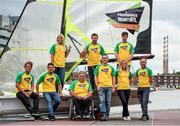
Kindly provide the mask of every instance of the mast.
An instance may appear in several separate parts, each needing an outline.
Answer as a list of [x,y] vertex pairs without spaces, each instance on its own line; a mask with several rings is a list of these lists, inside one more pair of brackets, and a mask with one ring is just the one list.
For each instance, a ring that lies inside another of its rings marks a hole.
[[65,30],[66,26],[65,28],[66,24],[66,19],[65,18],[66,6],[67,0],[64,0],[63,7],[62,16],[61,25],[61,29],[60,33],[64,35],[65,37]]

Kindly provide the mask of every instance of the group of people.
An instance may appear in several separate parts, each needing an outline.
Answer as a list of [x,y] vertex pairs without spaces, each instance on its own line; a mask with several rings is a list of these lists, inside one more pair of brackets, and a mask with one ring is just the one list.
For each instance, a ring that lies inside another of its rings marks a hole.
[[[42,74],[39,78],[36,84],[36,94],[34,91],[34,76],[30,73],[33,66],[33,63],[29,61],[24,64],[25,71],[18,74],[16,80],[16,91],[17,91],[16,95],[21,101],[31,115],[34,116],[35,119],[39,119],[41,114],[40,115],[39,106],[39,98],[42,97],[40,93],[39,92],[39,86],[42,82],[43,96],[44,98],[47,103],[48,111],[48,118],[52,120],[55,120],[55,116],[54,113],[59,105],[60,103],[60,96],[62,96],[62,89],[61,82],[57,74],[54,73],[55,68],[53,63],[48,63],[47,67],[48,71]],[[33,99],[33,105],[32,107],[29,98]],[[58,90],[56,90],[56,89],[56,84],[58,88]]]
[[[43,96],[47,104],[48,112],[48,118],[51,120],[55,120],[55,116],[54,114],[61,101],[62,91],[64,85],[65,65],[65,59],[68,55],[71,49],[71,47],[67,47],[64,43],[64,36],[61,34],[57,36],[56,43],[52,45],[49,52],[51,56],[51,61],[47,66],[47,72],[41,74],[36,84],[36,94],[34,91],[34,76],[30,73],[32,69],[33,65],[33,63],[29,61],[25,63],[24,67],[25,71],[18,74],[16,78],[16,95],[21,101],[28,111],[35,119],[39,119],[41,114],[40,115],[39,106],[39,98],[42,97],[40,93],[39,92],[39,85],[42,84],[42,88]],[[33,98],[33,106],[31,106],[29,98]]]
[[[78,80],[73,81],[69,87],[69,91],[72,96],[73,102],[76,108],[76,113],[82,116],[88,114],[89,108],[91,104],[93,94],[93,90],[97,90],[99,98],[100,120],[104,121],[108,120],[109,116],[110,109],[111,103],[112,93],[117,92],[123,106],[123,110],[122,114],[123,120],[131,120],[128,108],[128,103],[130,95],[130,83],[138,83],[138,90],[137,90],[139,101],[141,105],[142,111],[142,120],[149,120],[148,109],[148,105],[150,89],[150,85],[152,81],[152,70],[146,66],[148,60],[145,58],[140,59],[140,67],[133,75],[130,71],[131,61],[133,57],[134,47],[127,41],[128,37],[128,33],[124,31],[121,35],[122,41],[117,44],[114,49],[116,58],[118,63],[117,71],[112,66],[108,64],[108,56],[105,52],[104,48],[97,42],[99,36],[95,33],[92,34],[91,37],[92,42],[84,48],[80,55],[81,58],[87,58],[88,73],[90,81],[90,83],[86,81],[86,72],[80,71],[78,75]],[[16,80],[17,96],[22,102],[28,111],[36,118],[39,114],[39,97],[42,97],[39,93],[39,84],[42,83],[43,95],[47,103],[49,112],[48,116],[50,120],[55,120],[54,113],[60,103],[60,96],[62,96],[62,90],[64,85],[65,65],[65,59],[68,55],[72,47],[67,47],[64,43],[64,36],[61,34],[57,36],[57,43],[52,45],[50,49],[51,61],[47,66],[48,72],[43,73],[38,80],[36,86],[36,93],[32,91],[34,91],[34,76],[30,72],[33,65],[31,61],[24,64],[25,72],[19,73],[17,76]],[[33,98],[33,108],[31,105],[28,98]]]
[[[143,120],[147,120],[149,119],[148,110],[148,105],[150,89],[150,85],[152,81],[152,70],[147,67],[146,66],[147,62],[147,58],[143,58],[140,60],[140,64],[141,68],[136,71],[134,75],[130,72],[131,61],[133,57],[134,49],[134,47],[127,41],[128,37],[128,33],[124,31],[121,35],[122,41],[116,44],[114,51],[118,64],[117,70],[116,72],[112,66],[108,64],[108,56],[105,52],[103,47],[98,43],[97,44],[98,37],[99,36],[95,33],[91,35],[92,43],[86,46],[86,48],[82,51],[81,55],[84,59],[87,55],[88,59],[88,70],[90,81],[91,84],[93,89],[97,89],[98,90],[99,100],[99,106],[101,114],[101,120],[108,120],[110,110],[112,93],[117,92],[118,95],[122,103],[123,107],[123,109],[122,116],[124,120],[131,120],[130,115],[128,109],[128,104],[130,93],[130,84],[132,83],[136,83],[136,85],[138,81],[138,91],[137,91],[140,104],[141,104],[142,111],[142,115],[141,119]],[[100,61],[100,55],[102,59]]]

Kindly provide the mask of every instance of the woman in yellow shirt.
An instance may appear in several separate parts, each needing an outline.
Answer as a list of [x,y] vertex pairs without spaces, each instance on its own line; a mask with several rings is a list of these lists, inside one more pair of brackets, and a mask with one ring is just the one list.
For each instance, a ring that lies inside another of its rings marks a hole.
[[123,120],[131,120],[130,116],[129,115],[128,104],[130,93],[130,83],[132,78],[132,74],[128,69],[128,64],[126,60],[123,60],[121,63],[121,67],[119,67],[119,71],[118,69],[116,73],[117,81],[117,85],[116,90],[117,88],[117,93],[121,101],[123,106],[123,110],[122,114]]
[[53,44],[50,49],[51,58],[51,62],[54,64],[55,68],[55,72],[59,77],[62,82],[61,81],[62,87],[63,89],[64,84],[65,68],[65,59],[68,55],[71,49],[71,47],[70,45],[68,49],[67,47],[64,43],[64,38],[63,34],[61,34],[57,36],[57,40],[55,41],[58,43]]

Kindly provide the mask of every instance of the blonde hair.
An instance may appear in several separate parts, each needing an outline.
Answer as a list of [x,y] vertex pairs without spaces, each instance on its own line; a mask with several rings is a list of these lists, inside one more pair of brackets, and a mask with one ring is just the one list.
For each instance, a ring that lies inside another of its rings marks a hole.
[[60,34],[56,37],[59,38],[57,37],[62,37],[63,41],[63,45],[64,43],[64,35],[62,34]]

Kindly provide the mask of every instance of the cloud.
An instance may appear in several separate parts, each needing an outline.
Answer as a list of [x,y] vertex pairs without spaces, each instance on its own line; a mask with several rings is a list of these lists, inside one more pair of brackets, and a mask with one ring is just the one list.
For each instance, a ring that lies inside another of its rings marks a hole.
[[1,14],[4,15],[8,16],[9,14],[14,15],[20,15],[21,12],[26,2],[26,0],[1,0],[0,3],[0,9],[1,7],[0,12],[0,16]]
[[[180,51],[177,49],[180,49],[180,11],[179,4],[178,4],[180,0],[153,0],[153,11],[152,32],[152,54],[155,54],[155,58],[151,60],[148,61],[148,66],[153,69],[154,73],[162,73],[163,55],[163,37],[167,36],[168,34],[169,38],[169,70],[172,74],[173,69],[180,70]],[[23,8],[26,1],[27,0],[0,0],[0,14],[10,15],[8,14],[10,13],[13,15],[19,15]],[[133,64],[134,68],[135,69],[139,68],[139,62],[137,61],[136,63],[136,60]]]
[[167,21],[177,26],[178,27],[180,27],[180,14],[179,3],[178,5],[179,1],[180,0],[153,0],[153,19],[156,20],[160,20]]
[[171,72],[172,74],[173,69],[178,70],[180,70],[180,53],[178,50],[180,47],[180,37],[178,37],[180,34],[180,28],[175,25],[177,24],[173,24],[167,20],[153,20],[152,33],[152,54],[155,54],[155,58],[150,62],[154,65],[152,66],[155,71],[155,73],[160,73],[162,72],[163,56],[163,38],[168,35],[169,37],[169,72]]

